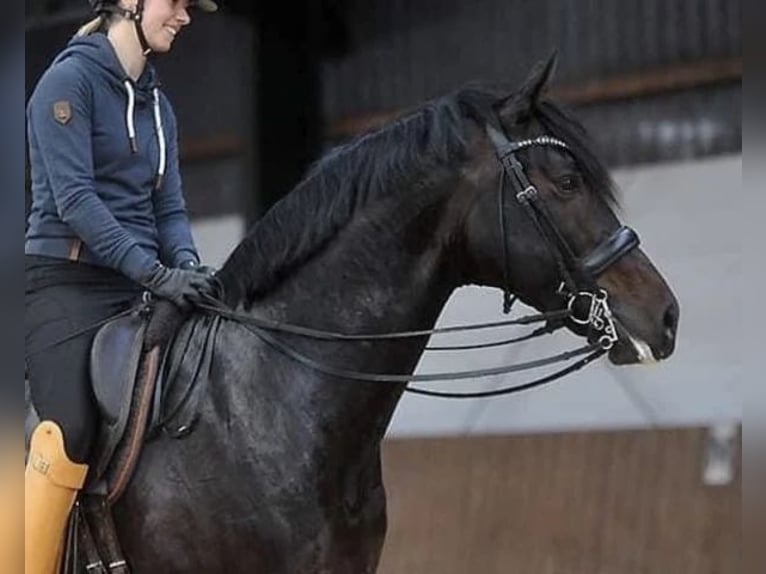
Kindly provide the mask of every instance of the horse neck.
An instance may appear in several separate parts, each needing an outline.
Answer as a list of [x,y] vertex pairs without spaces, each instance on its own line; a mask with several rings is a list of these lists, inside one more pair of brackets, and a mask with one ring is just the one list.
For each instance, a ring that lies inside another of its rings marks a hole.
[[[448,219],[449,194],[443,188],[405,192],[360,214],[320,253],[305,265],[261,304],[261,311],[287,322],[345,333],[380,333],[431,328],[458,282],[449,265],[454,256],[445,238],[452,236]],[[354,449],[349,440],[362,449],[381,440],[403,390],[403,385],[330,380],[318,372],[307,379],[311,401],[323,405],[317,412],[329,444],[343,444],[346,453]],[[295,345],[305,354],[338,368],[371,373],[410,374],[415,369],[426,343],[424,339],[359,343],[294,340]]]

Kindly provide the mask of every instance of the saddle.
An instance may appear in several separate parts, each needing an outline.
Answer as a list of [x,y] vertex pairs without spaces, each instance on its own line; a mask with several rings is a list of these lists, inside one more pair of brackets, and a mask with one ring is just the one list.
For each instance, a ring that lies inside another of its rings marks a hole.
[[71,519],[68,547],[77,549],[67,555],[65,571],[79,572],[82,559],[89,573],[130,572],[120,546],[111,514],[111,507],[125,491],[135,470],[144,444],[162,435],[178,439],[191,433],[198,416],[199,400],[205,388],[220,318],[204,316],[190,320],[172,303],[165,301],[151,302],[144,299],[131,313],[104,325],[95,336],[91,352],[91,378],[95,397],[101,416],[101,425],[89,476]]

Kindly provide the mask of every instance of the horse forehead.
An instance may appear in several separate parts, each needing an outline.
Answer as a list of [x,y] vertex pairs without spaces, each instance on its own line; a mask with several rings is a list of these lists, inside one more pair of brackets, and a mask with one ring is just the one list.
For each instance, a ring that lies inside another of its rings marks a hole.
[[543,170],[552,168],[569,169],[577,169],[577,164],[572,154],[565,150],[553,145],[534,145],[524,150],[521,159],[522,164],[526,164],[530,170]]

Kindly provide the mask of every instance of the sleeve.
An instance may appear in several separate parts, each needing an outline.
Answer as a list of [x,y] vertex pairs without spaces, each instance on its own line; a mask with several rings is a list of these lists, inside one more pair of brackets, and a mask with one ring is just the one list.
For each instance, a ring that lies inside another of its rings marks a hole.
[[182,189],[182,182],[179,166],[179,152],[177,123],[171,107],[163,95],[164,108],[167,112],[167,131],[168,141],[167,158],[168,162],[164,182],[161,188],[153,193],[155,217],[163,262],[170,267],[180,267],[182,263],[192,260],[198,265],[200,261],[198,253],[194,243]]
[[28,111],[29,128],[50,184],[59,216],[82,240],[85,244],[104,264],[117,270],[136,281],[140,281],[152,268],[155,262],[153,256],[141,247],[116,219],[96,193],[92,152],[92,102],[91,89],[81,70],[72,61],[64,61],[51,68],[42,78],[29,102]]

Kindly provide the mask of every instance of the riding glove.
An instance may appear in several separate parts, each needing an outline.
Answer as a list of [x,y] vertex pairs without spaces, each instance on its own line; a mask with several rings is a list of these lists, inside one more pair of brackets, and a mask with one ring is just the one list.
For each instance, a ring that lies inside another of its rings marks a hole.
[[171,301],[183,310],[187,310],[192,306],[202,301],[204,297],[212,292],[213,288],[212,278],[195,270],[188,270],[166,267],[158,262],[153,271],[140,283],[155,295]]

